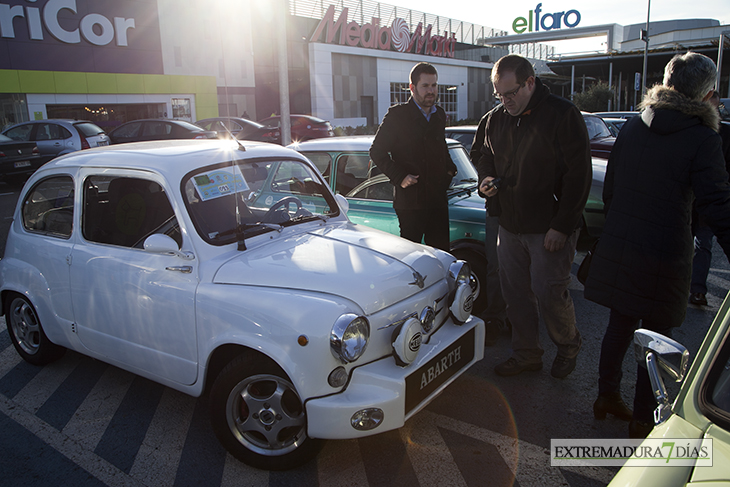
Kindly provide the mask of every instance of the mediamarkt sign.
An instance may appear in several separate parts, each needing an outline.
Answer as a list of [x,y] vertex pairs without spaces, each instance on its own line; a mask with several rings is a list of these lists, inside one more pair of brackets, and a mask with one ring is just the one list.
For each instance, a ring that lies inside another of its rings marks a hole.
[[348,7],[343,8],[336,23],[334,19],[335,13],[334,5],[331,5],[313,33],[310,42],[318,42],[323,32],[327,30],[325,42],[332,44],[338,31],[339,35],[337,42],[341,45],[356,46],[384,50],[391,50],[436,56],[453,58],[456,39],[454,32],[447,38],[448,32],[443,36],[431,35],[432,27],[430,23],[423,32],[423,24],[419,23],[413,35],[404,19],[397,18],[392,22],[391,27],[380,26],[380,18],[373,17],[370,23],[361,26],[355,21],[347,22]]

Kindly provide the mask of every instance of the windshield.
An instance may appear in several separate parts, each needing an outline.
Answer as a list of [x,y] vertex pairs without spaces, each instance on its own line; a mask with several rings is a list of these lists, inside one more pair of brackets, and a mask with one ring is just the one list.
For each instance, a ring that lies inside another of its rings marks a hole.
[[453,179],[451,185],[452,188],[456,187],[459,188],[476,185],[477,183],[478,174],[474,166],[471,162],[468,154],[462,145],[456,145],[449,147],[449,152],[452,159],[457,168],[457,174]]
[[224,245],[246,238],[300,223],[339,215],[339,207],[319,175],[305,163],[297,160],[245,160],[205,167],[188,174],[182,183],[186,206],[196,228],[203,239],[214,245]]

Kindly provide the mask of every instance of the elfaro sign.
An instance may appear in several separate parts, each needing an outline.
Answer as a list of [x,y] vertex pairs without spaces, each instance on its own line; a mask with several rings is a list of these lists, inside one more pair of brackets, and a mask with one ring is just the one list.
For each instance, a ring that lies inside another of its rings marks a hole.
[[334,5],[330,6],[311,37],[309,42],[318,42],[322,34],[326,30],[326,42],[332,44],[338,31],[339,35],[337,42],[341,45],[356,46],[384,50],[391,50],[436,56],[454,58],[455,33],[445,32],[443,36],[431,34],[433,25],[429,24],[423,31],[423,23],[419,23],[414,32],[411,33],[408,24],[401,18],[394,19],[390,27],[380,26],[380,19],[373,17],[370,22],[362,26],[355,21],[347,22],[348,7],[343,8],[336,22],[334,18],[335,14]]
[[574,28],[580,23],[581,15],[578,11],[574,9],[552,13],[542,13],[542,3],[538,3],[534,10],[529,10],[527,17],[518,17],[514,19],[512,26],[513,30],[518,34],[542,30],[547,31],[556,29],[560,29],[562,24],[568,28]]

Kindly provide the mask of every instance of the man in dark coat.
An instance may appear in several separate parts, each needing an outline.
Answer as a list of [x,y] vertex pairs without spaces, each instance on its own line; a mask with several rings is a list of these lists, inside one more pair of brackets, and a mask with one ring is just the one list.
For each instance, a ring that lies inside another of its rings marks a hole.
[[[695,305],[707,305],[707,279],[711,265],[713,240],[714,236],[710,228],[700,216],[693,210],[692,222],[695,250],[692,266],[692,273],[689,302]],[[730,173],[730,123],[720,121],[719,132],[722,139],[722,149],[725,161],[726,169]],[[719,108],[720,102],[719,92],[715,91],[709,101],[715,108]]]
[[[539,340],[539,325],[541,318],[558,350],[551,369],[552,377],[564,378],[574,370],[582,341],[576,325],[574,306],[568,288],[582,214],[589,193],[592,177],[590,147],[586,125],[580,112],[569,100],[553,95],[535,75],[534,68],[525,57],[507,54],[497,62],[492,71],[494,90],[503,103],[488,113],[478,169],[481,193],[487,196],[490,216],[499,215],[498,252],[500,282],[512,328],[512,355],[494,368],[498,375],[509,376],[542,369],[543,350]],[[498,177],[502,185],[492,186]]]
[[608,412],[630,422],[629,435],[636,438],[645,437],[651,429],[653,412],[656,407],[646,369],[638,368],[633,414],[622,401],[620,394],[622,361],[640,321],[643,328],[666,334],[684,321],[690,281],[693,243],[690,225],[693,199],[700,214],[704,216],[727,254],[730,249],[730,190],[718,132],[719,113],[707,102],[714,88],[716,69],[712,60],[700,54],[690,52],[675,57],[665,66],[664,83],[649,90],[642,103],[643,110],[640,116],[631,118],[620,131],[608,162],[603,192],[606,220],[591,266],[585,289],[585,298],[612,309],[602,345],[599,366],[599,396],[594,405],[594,416],[601,420]]
[[428,245],[447,251],[450,247],[447,191],[457,170],[449,154],[445,138],[446,115],[443,109],[436,105],[438,97],[437,70],[429,63],[418,63],[410,72],[411,99],[406,103],[390,107],[379,127],[370,150],[370,157],[395,187],[394,208],[398,217],[401,237],[419,243],[423,241]]

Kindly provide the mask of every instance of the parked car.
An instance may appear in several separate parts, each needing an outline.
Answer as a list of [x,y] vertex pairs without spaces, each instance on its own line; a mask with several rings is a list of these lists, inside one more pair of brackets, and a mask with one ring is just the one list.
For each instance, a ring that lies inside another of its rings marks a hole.
[[586,112],[582,112],[583,117],[586,124],[590,141],[592,156],[607,159],[610,155],[611,151],[615,142],[615,137],[603,119],[595,115]]
[[[689,367],[690,359],[688,351],[680,344],[671,339],[647,330],[636,330],[634,340],[636,358],[648,368],[653,390],[659,405],[654,415],[656,424],[647,439],[655,441],[654,445],[663,445],[664,466],[638,466],[637,459],[629,459],[611,482],[609,486],[654,486],[671,487],[705,485],[727,485],[730,478],[730,394],[730,299],[726,297],[705,337],[697,356]],[[680,450],[671,451],[669,447],[683,447],[688,452],[703,440],[707,449],[701,454],[692,454],[689,462],[670,464],[669,457],[673,454],[674,459],[681,458]],[[673,401],[664,382],[682,383],[678,393]],[[708,452],[712,454],[712,462],[706,462]]]
[[217,131],[219,138],[230,138],[229,133],[240,140],[245,140],[258,141],[281,144],[281,137],[279,129],[275,127],[268,127],[253,121],[244,118],[232,117],[217,117],[196,121],[194,124],[208,131]]
[[[305,115],[297,115],[293,114],[290,116],[291,124],[291,138],[293,142],[326,137],[335,137],[333,126],[329,122],[316,117]],[[280,116],[274,116],[258,121],[262,125],[280,128],[281,124],[281,120]]]
[[[392,207],[394,188],[390,181],[370,159],[369,152],[374,136],[353,136],[311,140],[290,145],[303,154],[315,164],[332,190],[346,197],[349,204],[348,216],[353,222],[372,227],[396,235],[400,234],[398,219]],[[474,272],[474,278],[477,285],[474,311],[477,315],[486,308],[487,296],[482,287],[486,277],[485,232],[486,209],[484,199],[477,195],[477,173],[462,145],[454,140],[448,140],[449,154],[457,167],[458,173],[453,179],[448,193],[449,205],[451,253],[458,258],[467,261]]]
[[346,199],[333,194],[313,164],[293,150],[270,144],[224,140],[179,140],[121,145],[71,154],[44,165],[29,179],[21,192],[0,264],[0,292],[10,340],[23,359],[33,364],[47,364],[71,349],[197,397],[208,389],[211,425],[222,444],[235,457],[259,469],[283,469],[300,465],[316,454],[324,439],[354,439],[396,429],[430,402],[468,368],[483,357],[484,322],[471,316],[473,293],[469,265],[447,253],[348,221]]
[[217,132],[207,130],[186,121],[165,119],[141,119],[124,123],[114,129],[108,134],[113,144],[158,140],[183,139],[213,139],[218,137]]
[[36,171],[44,162],[40,155],[40,151],[34,142],[23,142],[15,141],[4,135],[0,135],[0,178],[10,184],[16,184],[22,181],[29,175]]
[[620,130],[623,126],[626,123],[627,119],[617,118],[603,118],[603,120],[606,124],[611,132],[612,136],[617,137]]
[[464,125],[462,126],[454,126],[446,127],[445,132],[446,137],[459,141],[465,148],[467,152],[471,150],[472,145],[475,134],[478,127],[477,125]]
[[592,112],[592,114],[598,116],[602,118],[617,118],[628,119],[641,113],[638,111],[610,111],[608,112]]
[[46,162],[55,157],[79,150],[109,145],[110,139],[102,129],[92,122],[83,120],[57,119],[41,119],[12,125],[3,130],[2,134],[16,141],[34,142],[39,149],[42,162]]

